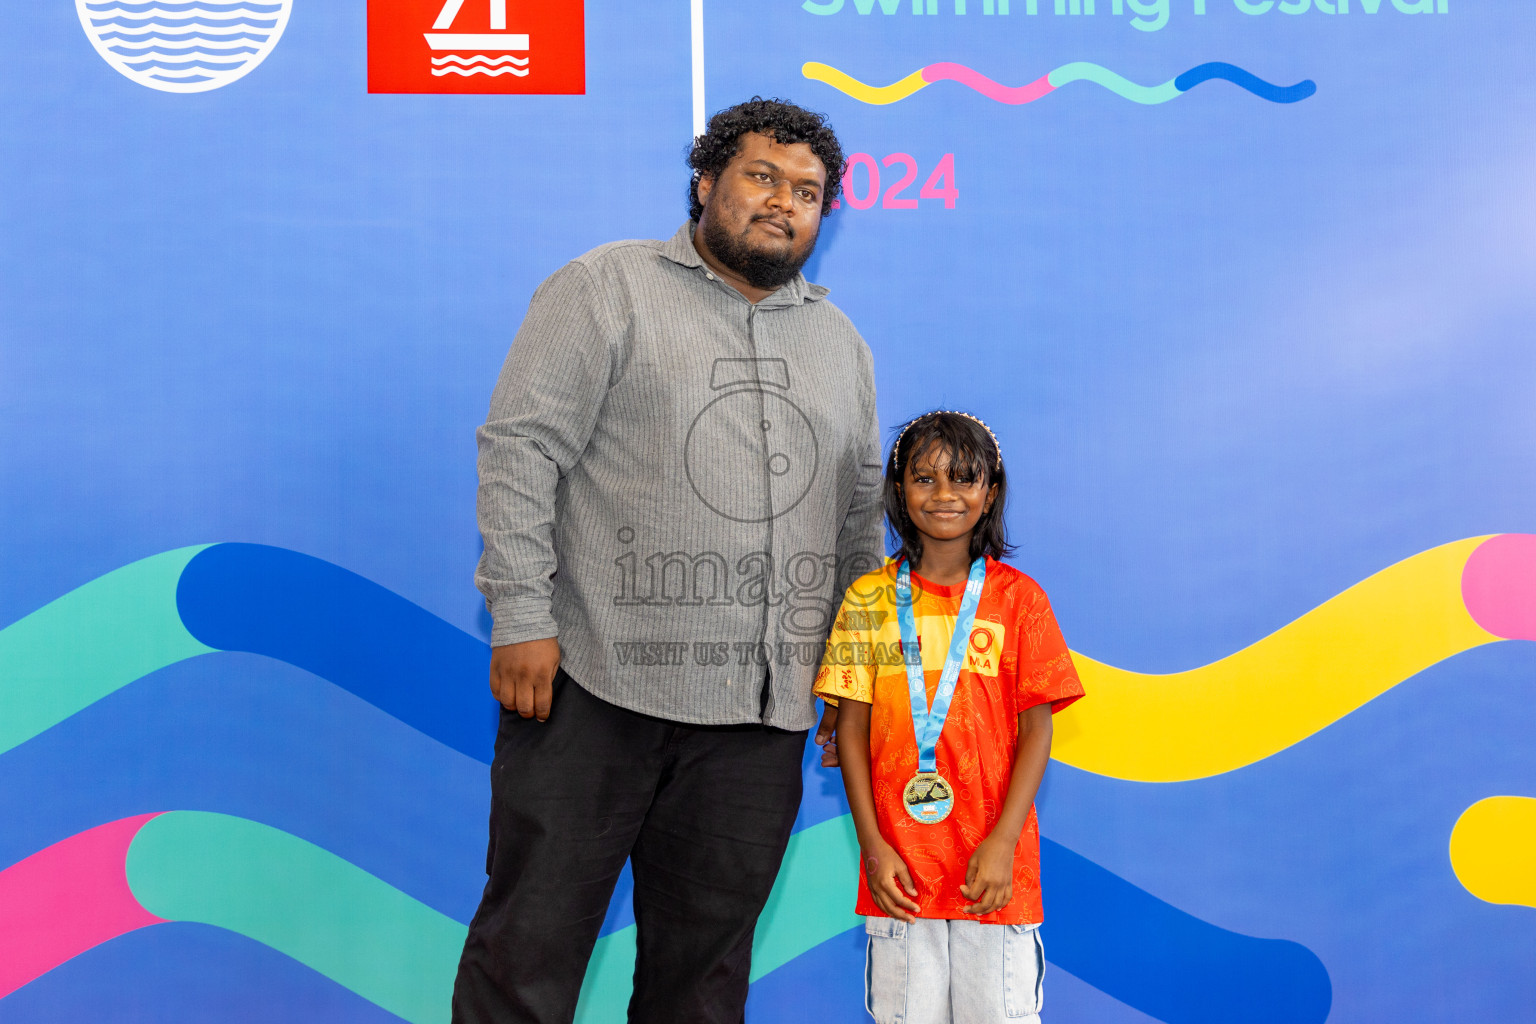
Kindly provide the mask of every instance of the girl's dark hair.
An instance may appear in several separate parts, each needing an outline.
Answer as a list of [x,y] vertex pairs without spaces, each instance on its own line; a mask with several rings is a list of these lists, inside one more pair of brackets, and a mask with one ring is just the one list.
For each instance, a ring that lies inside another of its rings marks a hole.
[[991,507],[980,517],[970,539],[970,560],[983,556],[1001,560],[1014,549],[1006,540],[1004,514],[1007,492],[1006,474],[994,436],[981,422],[961,412],[933,411],[919,416],[902,426],[887,460],[883,491],[884,510],[889,531],[898,547],[897,555],[915,564],[922,556],[922,536],[908,514],[901,488],[907,466],[915,457],[948,455],[951,476],[958,479],[977,478],[998,488]]
[[697,222],[703,210],[697,191],[701,177],[717,178],[742,147],[742,136],[751,132],[769,136],[782,145],[807,143],[826,170],[826,179],[822,194],[822,217],[826,216],[839,196],[844,156],[835,133],[823,114],[813,113],[786,101],[755,96],[750,100],[715,113],[708,121],[705,134],[696,137],[690,148],[687,161],[694,172],[688,185],[689,217]]

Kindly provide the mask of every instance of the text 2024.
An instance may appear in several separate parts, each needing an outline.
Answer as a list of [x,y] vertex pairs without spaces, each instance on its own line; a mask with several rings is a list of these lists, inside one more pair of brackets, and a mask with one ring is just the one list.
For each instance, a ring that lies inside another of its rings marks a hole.
[[[871,209],[878,203],[881,209],[918,209],[920,200],[941,200],[945,209],[954,209],[958,194],[955,178],[953,153],[944,153],[913,196],[911,191],[920,174],[918,161],[908,153],[893,153],[879,160],[867,153],[854,153],[848,157],[842,180],[842,199],[834,204],[834,208],[844,205],[857,210]],[[882,168],[888,186],[882,191]]]

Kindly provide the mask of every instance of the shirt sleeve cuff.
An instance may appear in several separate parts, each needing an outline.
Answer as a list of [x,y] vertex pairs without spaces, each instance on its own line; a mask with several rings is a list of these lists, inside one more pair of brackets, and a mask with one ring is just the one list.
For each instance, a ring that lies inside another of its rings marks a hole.
[[490,643],[492,647],[554,637],[558,634],[547,600],[531,599],[504,598],[491,604],[490,609],[493,620]]

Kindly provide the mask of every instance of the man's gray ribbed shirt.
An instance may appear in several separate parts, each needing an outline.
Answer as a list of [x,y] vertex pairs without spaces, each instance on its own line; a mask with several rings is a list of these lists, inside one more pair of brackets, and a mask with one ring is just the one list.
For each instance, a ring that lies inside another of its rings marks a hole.
[[493,645],[558,636],[564,669],[593,695],[634,711],[691,724],[763,723],[788,730],[814,725],[811,685],[844,586],[882,561],[879,440],[870,350],[844,314],[824,298],[827,290],[798,277],[755,305],[707,270],[692,243],[690,222],[667,241],[627,240],[597,247],[553,274],[537,289],[499,378],[479,441],[478,513],[485,549],[475,577],[494,619]]

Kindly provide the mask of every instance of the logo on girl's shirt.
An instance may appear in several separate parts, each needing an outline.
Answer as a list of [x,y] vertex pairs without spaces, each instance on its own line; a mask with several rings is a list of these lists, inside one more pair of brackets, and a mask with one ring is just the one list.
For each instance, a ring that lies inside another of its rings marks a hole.
[[1003,624],[989,621],[976,621],[970,634],[965,665],[965,670],[984,676],[994,676],[998,674],[999,658],[1006,632]]

